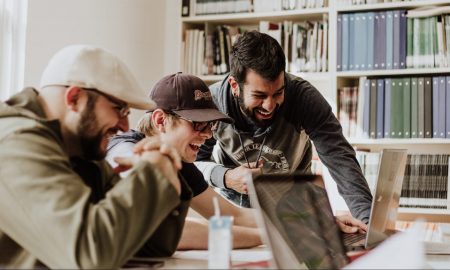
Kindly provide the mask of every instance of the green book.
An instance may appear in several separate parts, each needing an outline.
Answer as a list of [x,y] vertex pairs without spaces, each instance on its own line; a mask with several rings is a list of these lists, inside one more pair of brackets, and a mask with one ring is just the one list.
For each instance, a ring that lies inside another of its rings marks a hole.
[[413,25],[414,20],[412,18],[408,18],[407,21],[407,51],[406,62],[407,68],[413,68]]
[[411,138],[411,80],[409,77],[403,79],[403,92],[402,90],[403,99],[402,97],[403,103],[403,138]]
[[414,78],[411,78],[411,125],[411,138],[418,138],[418,78],[416,77],[412,77]]
[[391,92],[391,129],[390,127],[391,133],[391,138],[403,138],[403,99],[403,78],[396,78],[392,79]]
[[424,112],[425,107],[424,106],[425,103],[424,90],[425,81],[423,77],[419,77],[418,80],[418,138],[424,138],[425,133],[424,122],[425,110]]

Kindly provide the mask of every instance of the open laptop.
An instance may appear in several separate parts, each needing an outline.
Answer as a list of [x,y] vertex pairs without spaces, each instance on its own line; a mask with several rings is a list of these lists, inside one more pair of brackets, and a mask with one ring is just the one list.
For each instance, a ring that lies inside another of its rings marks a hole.
[[362,248],[371,248],[384,240],[388,237],[396,232],[395,225],[403,181],[407,157],[407,150],[403,149],[382,149],[378,171],[378,176],[375,187],[367,233],[355,238],[352,234],[344,234],[344,243],[348,250],[356,250]]
[[[336,269],[341,268],[347,264],[348,260],[341,233],[333,215],[322,177],[315,175],[303,175],[267,174],[258,176],[248,183],[249,193],[251,204],[257,211],[257,221],[264,231],[263,238],[264,242],[273,253],[272,266],[278,268],[294,268],[298,269],[325,268],[331,268]],[[388,159],[389,153],[384,159],[391,162],[398,161],[397,167],[404,167],[406,160],[406,151],[399,151],[405,154],[405,159],[396,160]],[[387,218],[372,224],[386,224]],[[373,229],[369,231],[378,235],[378,231]],[[388,190],[380,188],[380,194]],[[372,215],[380,212],[372,209]],[[395,174],[403,176],[399,171]],[[380,202],[386,201],[382,197]],[[392,175],[389,171],[386,175]],[[377,235],[376,239],[381,239]]]

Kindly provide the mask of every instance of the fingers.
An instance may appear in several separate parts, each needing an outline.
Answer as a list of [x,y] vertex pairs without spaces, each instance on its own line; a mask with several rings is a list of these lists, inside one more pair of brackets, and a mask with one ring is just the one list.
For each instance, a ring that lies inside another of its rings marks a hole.
[[132,156],[128,157],[114,157],[114,159],[113,159],[118,165],[118,167],[126,167],[130,168],[135,164],[137,163],[138,159],[136,156]]
[[152,136],[154,137],[149,137],[145,138],[137,143],[134,147],[133,152],[137,154],[139,154],[143,152],[143,151],[147,151],[156,150],[160,149],[160,147],[162,143],[159,137],[157,136]]
[[358,231],[358,227],[355,227],[347,225],[341,222],[338,222],[338,224],[342,232],[347,233],[356,233]]
[[175,168],[179,170],[182,168],[181,158],[177,150],[167,144],[163,143],[160,147],[160,152],[170,158],[174,164]]
[[351,229],[347,229],[352,227],[351,232],[352,233],[358,231],[363,232],[367,231],[367,225],[361,221],[352,217],[353,216],[346,215],[342,215],[344,216],[336,216],[336,219],[342,231],[346,232]]
[[135,146],[133,150],[134,153],[139,155],[146,151],[160,151],[160,153],[166,155],[173,163],[176,169],[180,170],[182,166],[181,158],[176,149],[166,143],[162,142],[159,136],[152,136],[154,137],[149,137],[142,140],[138,142]]

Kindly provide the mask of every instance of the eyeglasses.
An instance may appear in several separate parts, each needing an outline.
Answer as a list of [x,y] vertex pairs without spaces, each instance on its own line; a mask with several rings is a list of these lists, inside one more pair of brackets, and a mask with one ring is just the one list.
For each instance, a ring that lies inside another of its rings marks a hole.
[[93,88],[81,88],[87,91],[93,92],[104,97],[113,104],[115,105],[114,108],[117,112],[119,117],[121,118],[125,118],[126,117],[130,114],[130,110],[129,106],[125,103],[118,100],[113,97],[112,97]]
[[191,123],[192,125],[194,130],[200,132],[205,132],[207,129],[208,127],[211,131],[215,131],[217,129],[219,121],[218,120],[202,122],[198,122],[187,119],[180,116],[174,113],[170,112],[166,112],[178,118],[182,119]]

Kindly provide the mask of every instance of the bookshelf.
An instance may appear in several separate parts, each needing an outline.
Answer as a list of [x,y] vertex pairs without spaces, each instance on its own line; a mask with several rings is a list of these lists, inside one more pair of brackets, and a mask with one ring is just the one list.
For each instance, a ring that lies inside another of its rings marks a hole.
[[[330,103],[336,115],[339,107],[338,100],[338,89],[345,86],[357,86],[360,78],[365,77],[374,79],[389,78],[426,76],[431,77],[439,75],[450,76],[450,67],[390,69],[364,70],[352,70],[338,71],[337,67],[338,55],[338,15],[362,12],[373,12],[392,11],[400,9],[406,10],[433,5],[437,6],[450,5],[450,0],[428,0],[404,1],[372,4],[346,5],[342,4],[342,0],[330,0],[325,2],[325,7],[255,13],[251,12],[231,14],[223,14],[195,16],[191,11],[189,17],[181,17],[182,42],[186,41],[185,31],[189,29],[202,29],[206,33],[218,25],[239,25],[255,27],[261,20],[279,23],[288,20],[295,22],[310,21],[327,19],[328,23],[328,49],[326,71],[322,72],[290,72],[309,81],[321,92]],[[406,148],[410,154],[424,153],[429,154],[450,154],[450,138],[392,138],[372,139],[353,137],[348,137],[349,142],[357,149],[367,149],[371,151],[380,151],[384,148],[392,147],[399,148]],[[431,221],[438,222],[450,222],[450,199],[447,209],[400,208],[399,218],[405,220],[411,220],[417,217],[424,217]],[[223,79],[224,75],[210,75],[196,74],[206,82],[210,84]],[[181,48],[181,57],[180,66],[182,70],[185,63],[183,56],[184,44]]]

